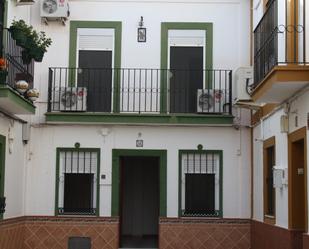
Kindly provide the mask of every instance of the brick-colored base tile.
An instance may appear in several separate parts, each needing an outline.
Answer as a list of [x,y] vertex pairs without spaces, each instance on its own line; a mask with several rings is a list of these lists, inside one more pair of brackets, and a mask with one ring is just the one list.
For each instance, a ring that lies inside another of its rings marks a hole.
[[195,222],[194,220],[190,222],[179,219],[179,221],[174,220],[170,222],[166,221],[160,224],[160,249],[250,249],[250,222],[239,223],[225,222],[200,222],[202,221]]
[[69,237],[91,237],[92,249],[114,249],[118,248],[118,219],[107,219],[105,220],[101,218],[95,219],[67,218],[58,218],[54,217],[50,218],[45,217],[45,218],[26,217],[23,221],[6,221],[0,224],[0,249],[68,249],[68,241]]

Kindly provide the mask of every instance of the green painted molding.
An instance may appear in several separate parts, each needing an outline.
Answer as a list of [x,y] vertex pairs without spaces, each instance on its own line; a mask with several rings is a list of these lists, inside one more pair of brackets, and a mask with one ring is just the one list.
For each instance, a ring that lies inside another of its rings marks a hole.
[[[168,30],[205,30],[206,34],[205,47],[206,69],[212,69],[213,65],[213,23],[208,23],[174,22],[162,22],[161,25],[161,69],[168,69]],[[167,93],[167,74],[161,74],[161,81],[160,88],[162,92],[160,102],[161,109],[161,113],[167,113],[167,99],[163,97],[168,95],[164,94]]]
[[118,113],[114,114],[106,113],[83,113],[79,112],[73,113],[55,112],[45,113],[46,118],[46,122],[53,123],[98,123],[121,124],[141,124],[174,125],[218,125],[231,126],[233,123],[233,115],[193,115],[178,114],[174,115],[164,114],[122,114]]
[[182,181],[181,183],[182,175],[182,155],[185,154],[189,153],[206,154],[215,154],[219,155],[220,164],[219,167],[219,182],[220,180],[219,189],[219,215],[218,217],[222,218],[223,216],[223,151],[221,150],[200,150],[196,149],[198,150],[179,150],[178,155],[179,172],[178,179],[178,185],[179,189],[178,194],[179,192],[178,201],[179,201],[178,206],[178,213],[179,217],[182,217],[181,207],[182,195],[182,185],[181,187]]
[[120,156],[130,156],[159,157],[160,165],[160,206],[160,217],[166,217],[167,207],[167,150],[147,150],[149,149],[144,150],[118,149],[113,149],[112,152],[112,202],[111,204],[112,216],[119,216],[120,180]]
[[36,108],[33,104],[33,103],[26,99],[10,87],[6,86],[0,85],[0,98],[8,98],[14,102],[25,110],[26,110],[30,113],[35,114],[35,108]]
[[[114,68],[121,68],[121,50],[122,28],[122,23],[117,21],[113,22],[99,21],[70,21],[70,34],[69,57],[69,68],[75,68],[77,67],[76,63],[77,59],[77,32],[78,28],[106,28],[115,30],[114,56]],[[115,70],[114,74],[114,78],[113,109],[114,112],[119,112],[119,105],[118,105],[120,98],[120,78],[117,74],[117,70]],[[69,73],[69,85],[75,85],[75,75],[74,70]]]
[[[2,135],[0,135],[0,197],[2,197],[4,196],[5,178],[5,164],[6,146],[6,137]],[[3,219],[3,214],[0,215],[0,220]]]
[[100,212],[100,183],[99,185],[100,179],[100,162],[101,156],[100,149],[98,148],[86,148],[66,147],[67,148],[62,147],[58,147],[57,149],[56,147],[56,167],[55,188],[55,201],[54,199],[55,207],[55,216],[59,215],[58,211],[59,191],[60,162],[60,153],[63,152],[78,152],[76,151],[83,152],[93,152],[97,153],[97,184],[96,188],[97,186],[96,211],[96,216],[100,215],[99,210]]

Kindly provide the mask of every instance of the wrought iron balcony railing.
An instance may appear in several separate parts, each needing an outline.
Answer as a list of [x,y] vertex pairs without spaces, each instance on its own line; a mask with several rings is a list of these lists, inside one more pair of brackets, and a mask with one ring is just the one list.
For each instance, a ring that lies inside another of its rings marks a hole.
[[204,114],[231,114],[232,110],[232,70],[177,70],[155,69],[114,69],[92,68],[49,68],[49,75],[48,106],[48,112],[57,112],[61,111],[74,112],[92,112],[115,113],[178,113],[195,114],[199,113]]
[[32,60],[30,64],[26,65],[27,64],[23,64],[22,55],[22,49],[20,46],[16,45],[16,43],[14,39],[12,39],[11,34],[8,29],[3,29],[4,38],[4,51],[3,55],[5,58],[7,62],[7,66],[8,74],[5,84],[6,84],[15,89],[15,82],[19,80],[26,80],[29,84],[30,88],[32,88],[33,81],[34,65],[34,61]]
[[[252,86],[253,90],[275,66],[282,65],[288,65],[292,64],[301,65],[306,65],[305,54],[305,40],[304,17],[304,5],[302,4],[304,0],[297,0],[285,1],[285,6],[281,6],[278,8],[278,0],[272,0],[268,2],[268,7],[264,15],[254,31],[254,85]],[[280,15],[279,11],[283,11],[291,1],[294,1],[294,5],[298,7],[293,9],[294,12],[289,14],[295,16],[295,20],[288,20],[286,14]]]

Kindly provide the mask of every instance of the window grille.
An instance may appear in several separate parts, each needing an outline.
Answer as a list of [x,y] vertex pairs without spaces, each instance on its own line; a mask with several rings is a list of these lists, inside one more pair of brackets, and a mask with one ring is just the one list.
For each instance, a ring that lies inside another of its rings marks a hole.
[[220,155],[215,152],[209,152],[205,151],[201,152],[197,151],[195,152],[181,153],[181,214],[184,216],[213,216],[215,217],[220,215]]
[[97,193],[98,153],[93,151],[85,151],[81,150],[75,151],[64,151],[60,152],[59,163],[59,184],[58,207],[58,214],[88,214],[92,215],[96,214]]

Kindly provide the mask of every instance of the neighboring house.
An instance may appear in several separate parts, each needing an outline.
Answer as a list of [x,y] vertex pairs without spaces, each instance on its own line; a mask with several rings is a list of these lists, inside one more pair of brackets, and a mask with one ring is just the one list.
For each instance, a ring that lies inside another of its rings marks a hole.
[[284,1],[278,0],[269,2],[265,4],[263,13],[263,5],[258,6],[258,1],[253,1],[254,59],[254,84],[251,88],[251,96],[255,103],[264,103],[260,110],[255,112],[253,119],[253,210],[252,235],[252,248],[309,248],[308,225],[308,191],[307,187],[308,177],[308,148],[309,94],[308,39],[308,6],[307,1]]
[[[307,128],[299,129],[306,126],[308,109],[307,91],[300,91],[309,81],[308,72],[304,62],[306,57],[305,34],[296,28],[297,37],[291,32],[275,32],[277,26],[294,26],[304,21],[305,5],[301,2],[296,6],[290,1],[251,1],[247,0],[129,1],[99,1],[71,0],[67,10],[67,0],[27,1],[0,1],[6,7],[0,16],[4,27],[9,27],[13,20],[23,19],[37,30],[44,31],[53,41],[41,64],[32,62],[27,68],[20,59],[21,50],[11,38],[9,31],[4,28],[3,56],[8,62],[9,75],[0,88],[0,163],[1,174],[0,197],[6,197],[6,206],[0,226],[0,248],[73,248],[128,248],[152,247],[157,248],[281,248],[282,243],[289,248],[306,249],[307,235],[301,247],[302,233],[307,233],[307,222],[300,227],[297,219],[306,217],[308,201],[300,202],[305,193],[306,181],[290,180],[280,188],[272,188],[272,166],[277,165],[278,180],[282,168],[306,177]],[[254,47],[254,81],[247,86],[253,101],[234,104],[236,81],[246,85],[235,72],[239,67],[250,67],[250,42]],[[16,91],[15,81],[27,79],[32,87],[39,89],[40,97],[34,104]],[[71,14],[66,20],[56,21],[51,18],[41,18],[43,8],[51,12],[64,9],[61,15]],[[283,15],[298,6],[298,15]],[[280,126],[283,130],[287,119],[290,124],[287,132],[281,133]],[[258,109],[253,112],[238,105]],[[288,166],[288,147],[290,151],[290,165]],[[251,27],[256,32],[251,40]]]

